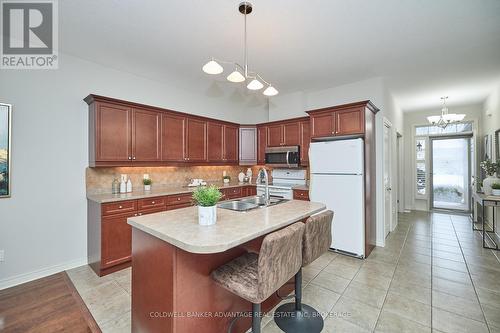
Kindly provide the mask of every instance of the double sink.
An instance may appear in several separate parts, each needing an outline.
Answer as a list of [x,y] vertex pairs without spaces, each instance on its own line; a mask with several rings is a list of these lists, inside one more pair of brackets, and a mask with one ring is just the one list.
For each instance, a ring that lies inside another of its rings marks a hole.
[[219,208],[232,210],[237,211],[248,211],[253,209],[272,206],[288,201],[289,200],[278,198],[270,198],[269,204],[266,204],[266,199],[262,196],[253,196],[251,197],[243,198],[241,199],[222,202],[217,205]]

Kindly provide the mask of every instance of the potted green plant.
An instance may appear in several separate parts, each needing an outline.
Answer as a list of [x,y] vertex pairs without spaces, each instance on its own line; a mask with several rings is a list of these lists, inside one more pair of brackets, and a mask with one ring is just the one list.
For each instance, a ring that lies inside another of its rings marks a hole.
[[231,178],[229,175],[225,175],[224,177],[223,175],[223,180],[224,184],[228,184],[230,182]]
[[486,172],[487,178],[483,180],[483,190],[486,195],[491,195],[492,193],[492,184],[498,181],[498,179],[495,175],[496,172],[499,166],[499,164],[491,161],[489,158],[488,160],[482,161],[480,164],[481,168]]
[[492,184],[492,194],[496,196],[500,196],[500,183],[498,182],[496,182]]
[[145,178],[144,180],[143,178],[144,190],[145,191],[149,191],[151,190],[152,180],[149,178]]
[[216,205],[223,196],[216,186],[212,185],[205,187],[203,186],[197,187],[193,193],[192,198],[198,207],[198,223],[201,225],[212,225],[216,223],[217,217],[217,210]]

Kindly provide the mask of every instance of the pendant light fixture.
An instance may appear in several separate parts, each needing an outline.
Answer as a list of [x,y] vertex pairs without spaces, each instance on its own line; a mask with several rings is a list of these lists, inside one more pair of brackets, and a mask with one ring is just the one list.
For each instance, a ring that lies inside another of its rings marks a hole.
[[456,123],[461,121],[465,118],[465,114],[459,114],[449,113],[448,107],[446,105],[446,101],[448,98],[448,96],[444,96],[440,98],[443,102],[443,106],[441,110],[441,115],[439,116],[431,116],[427,117],[428,121],[433,125],[437,126],[443,129],[445,129],[448,125],[452,123]]
[[268,87],[262,93],[267,96],[273,96],[278,94],[278,90],[265,80],[257,73],[249,70],[248,64],[247,39],[247,15],[252,12],[252,4],[248,2],[241,2],[238,8],[240,13],[244,15],[244,64],[243,66],[235,62],[221,60],[217,60],[213,58],[205,64],[202,68],[203,71],[208,74],[213,75],[221,74],[224,69],[219,63],[226,64],[230,64],[235,67],[234,71],[227,76],[228,81],[236,83],[247,81],[247,88],[250,90],[260,90],[266,86]]

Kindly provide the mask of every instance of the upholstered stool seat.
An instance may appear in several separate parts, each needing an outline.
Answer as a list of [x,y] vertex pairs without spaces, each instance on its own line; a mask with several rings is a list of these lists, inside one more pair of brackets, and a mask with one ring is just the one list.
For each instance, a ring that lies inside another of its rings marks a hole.
[[[302,303],[302,269],[300,269],[295,277],[295,303],[290,303],[284,304],[277,308],[275,312],[274,319],[278,327],[282,330],[288,333],[296,333],[300,332],[307,333],[317,333],[321,332],[324,326],[323,318],[319,312],[310,306]],[[302,248],[302,268],[311,263],[327,251],[330,247],[332,239],[331,227],[334,213],[328,210],[319,214],[312,216],[306,221],[305,226]]]
[[[260,332],[260,304],[274,293],[298,272],[302,264],[302,242],[304,230],[304,224],[299,222],[265,236],[258,255],[254,253],[247,253],[214,270],[211,275],[213,280],[220,286],[252,303],[252,332],[256,333]],[[234,320],[229,329],[233,326]]]

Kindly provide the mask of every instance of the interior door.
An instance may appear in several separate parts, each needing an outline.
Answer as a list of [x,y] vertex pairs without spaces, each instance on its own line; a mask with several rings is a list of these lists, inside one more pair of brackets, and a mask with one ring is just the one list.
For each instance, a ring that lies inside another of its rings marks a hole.
[[466,211],[470,210],[469,190],[470,172],[470,137],[436,137],[431,139],[431,204],[432,208],[439,209]]
[[159,161],[161,156],[160,151],[160,134],[161,116],[160,112],[138,109],[133,110],[132,131],[132,138],[133,142],[132,147],[133,153],[131,158],[135,161]]
[[384,178],[384,204],[384,233],[386,237],[391,231],[392,219],[392,194],[391,163],[391,143],[390,128],[386,124],[384,127],[384,166],[383,170]]

